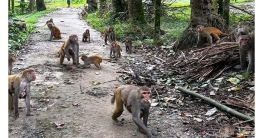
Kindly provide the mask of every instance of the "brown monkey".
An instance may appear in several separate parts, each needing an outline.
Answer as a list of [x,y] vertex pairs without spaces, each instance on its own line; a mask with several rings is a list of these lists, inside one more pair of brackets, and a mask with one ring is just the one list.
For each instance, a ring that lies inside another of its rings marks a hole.
[[27,27],[25,22],[21,22],[19,25],[20,30],[24,32],[28,31],[27,30]]
[[254,32],[253,34],[247,35],[240,35],[238,38],[239,47],[240,59],[241,70],[245,70],[246,56],[246,52],[248,53],[249,61],[249,63],[247,69],[248,72],[254,72],[254,64],[255,52],[254,47],[255,49],[254,40]]
[[82,17],[83,18],[87,18],[88,14],[83,8],[81,12],[82,13],[80,13]]
[[115,41],[115,34],[114,29],[111,25],[110,27],[105,29],[104,32],[105,41],[105,45],[107,45],[107,38],[111,44],[112,41]]
[[198,25],[196,28],[196,30],[198,34],[198,38],[196,46],[197,45],[198,45],[200,39],[200,35],[202,34],[206,36],[204,37],[206,37],[208,42],[210,45],[211,47],[212,45],[212,35],[215,40],[216,38],[216,42],[217,44],[220,40],[220,37],[218,36],[227,36],[230,34],[223,33],[218,29],[214,27],[205,27],[202,25]]
[[[113,96],[111,100],[111,104],[114,104],[115,100],[116,102],[116,107],[112,115],[112,119],[117,123],[119,123],[120,122],[116,119],[122,114],[123,110],[123,104],[129,112],[132,113],[132,118],[134,122],[140,129],[144,131],[144,132],[149,138],[153,137],[150,131],[147,127],[147,123],[149,114],[149,110],[151,105],[151,89],[145,86],[141,87],[136,86],[132,85],[122,85],[116,89]],[[142,116],[143,118],[143,123],[141,120]]]
[[51,19],[47,20],[45,25],[49,24],[47,23],[53,23],[51,24],[55,25],[52,18],[49,18]]
[[116,59],[121,57],[121,52],[122,50],[119,44],[115,41],[114,40],[111,44],[110,53],[110,58],[112,58],[112,54],[113,54],[115,59],[118,60]]
[[47,25],[51,33],[50,35],[50,39],[48,40],[52,41],[53,39],[54,36],[55,38],[56,39],[61,39],[62,38],[61,35],[59,28],[54,25],[53,25],[50,21]]
[[99,69],[101,69],[100,62],[101,64],[102,60],[112,60],[110,59],[105,59],[99,56],[93,55],[95,56],[89,56],[89,57],[85,55],[82,55],[81,58],[82,61],[84,61],[84,64],[77,67],[82,68],[90,68],[91,65],[89,64],[93,64]]
[[78,38],[76,34],[72,34],[74,35],[70,35],[69,37],[64,43],[61,47],[59,51],[60,61],[60,65],[62,65],[64,61],[65,55],[67,59],[69,62],[71,56],[73,60],[73,64],[78,65],[79,63],[79,47]]
[[87,39],[89,40],[88,42],[90,42],[90,35],[89,29],[86,29],[84,33],[83,34],[82,42],[87,42]]
[[[12,113],[13,107],[14,109],[14,117],[17,118],[19,117],[18,108],[18,98],[24,98],[26,103],[27,111],[26,115],[28,116],[32,116],[30,108],[30,82],[35,80],[37,78],[33,69],[25,69],[21,75],[9,75],[8,77],[8,81],[9,99],[9,109]],[[14,94],[13,92],[14,90]]]
[[12,67],[13,67],[13,63],[18,57],[13,54],[8,54],[8,75],[11,75]]
[[127,53],[131,54],[132,52],[132,42],[130,38],[126,38],[125,40],[126,52]]

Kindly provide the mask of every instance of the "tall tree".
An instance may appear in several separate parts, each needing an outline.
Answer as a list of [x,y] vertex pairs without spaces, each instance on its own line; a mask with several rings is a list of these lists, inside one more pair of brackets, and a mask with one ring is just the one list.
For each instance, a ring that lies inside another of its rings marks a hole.
[[87,0],[88,6],[88,12],[93,12],[97,10],[98,8],[96,0]]
[[25,9],[25,0],[20,0],[20,1],[21,14],[23,14]]
[[114,19],[120,16],[119,12],[120,13],[122,13],[127,11],[128,10],[127,5],[127,3],[123,0],[112,0],[112,7],[114,16],[113,17]]
[[30,0],[28,7],[29,11],[32,12],[34,8],[35,2],[35,0]]
[[46,10],[46,6],[45,5],[44,0],[36,0],[36,3],[37,11],[41,11]]
[[99,13],[101,17],[106,11],[107,7],[106,4],[107,6],[106,0],[99,0]]
[[14,0],[11,0],[12,4],[11,5],[12,13],[14,13]]
[[155,20],[154,25],[154,45],[157,46],[161,44],[160,41],[160,25],[161,9],[161,0],[155,0],[155,15],[154,22]]
[[10,5],[10,1],[12,0],[8,0],[8,11],[10,11],[11,10]]
[[228,27],[229,25],[229,12],[230,0],[224,0],[223,13],[223,17],[225,21],[225,22],[227,25]]
[[[191,15],[189,24],[185,31],[184,31],[182,35],[179,39],[174,45],[173,48],[176,52],[177,49],[183,49],[191,47],[197,44],[197,34],[195,29],[198,24],[202,25],[206,27],[210,26],[215,27],[219,29],[224,32],[227,28],[225,23],[223,19],[217,13],[217,11],[215,12],[214,2],[216,2],[216,0],[200,0],[202,1],[196,0],[190,0],[191,11]],[[203,43],[206,41],[206,40],[202,41],[200,42]]]
[[143,7],[142,0],[128,0],[128,4],[129,18],[130,23],[137,24],[135,23],[142,24],[147,24],[146,17],[145,19],[144,11]]

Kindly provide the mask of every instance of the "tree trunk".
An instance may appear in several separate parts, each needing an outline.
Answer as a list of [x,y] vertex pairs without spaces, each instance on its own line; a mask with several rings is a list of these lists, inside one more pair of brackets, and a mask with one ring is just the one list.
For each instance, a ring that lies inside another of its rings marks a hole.
[[[123,20],[127,20],[128,16],[127,12],[128,8],[127,6],[128,6],[126,2],[123,0],[112,0],[112,5],[113,15],[114,15],[113,17],[114,19],[120,17],[120,16],[122,17]],[[121,14],[120,13],[124,13],[125,15],[122,14],[123,15],[119,15]]]
[[161,0],[155,0],[155,15],[154,22],[155,20],[154,25],[154,45],[157,46],[161,45],[160,40],[160,24],[161,8]]
[[87,0],[88,4],[88,13],[91,12],[95,12],[98,8],[96,0]]
[[129,0],[128,3],[129,19],[130,23],[137,24],[147,24],[146,19],[144,14],[143,3],[142,5],[142,0]]
[[10,0],[12,1],[12,13],[14,13],[14,0]]
[[25,0],[20,0],[20,1],[21,14],[24,14],[25,6]]
[[223,0],[219,0],[217,1],[218,5],[218,14],[222,16],[223,14]]
[[[176,43],[174,44],[173,49],[175,51],[179,49],[184,49],[189,48],[197,44],[197,34],[195,29],[198,24],[202,25],[206,27],[215,27],[219,29],[223,32],[226,31],[226,26],[223,19],[221,18],[222,17],[214,14],[218,12],[215,12],[214,4],[215,0],[201,0],[203,1],[195,0],[190,0],[191,12],[190,23],[189,25],[183,33],[182,35]],[[200,44],[202,44],[207,41],[201,37],[200,40],[201,38]]]
[[10,0],[8,0],[8,11],[12,10],[11,9],[10,4]]
[[107,3],[106,5],[106,0],[99,0],[99,14],[102,18],[102,15],[106,12],[106,8],[108,7],[106,7]]
[[44,0],[36,0],[36,3],[37,11],[41,11],[46,10],[46,6],[45,5]]
[[227,26],[229,26],[229,12],[230,0],[224,0],[223,13],[223,17]]
[[35,0],[30,0],[30,2],[28,6],[29,11],[32,12],[35,4]]

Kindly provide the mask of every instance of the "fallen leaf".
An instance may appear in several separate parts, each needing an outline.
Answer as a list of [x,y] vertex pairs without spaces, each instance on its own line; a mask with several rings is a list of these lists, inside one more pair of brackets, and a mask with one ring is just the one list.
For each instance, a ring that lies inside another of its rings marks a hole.
[[204,115],[209,116],[210,116],[214,114],[217,110],[217,108],[215,107],[207,111],[208,112]]
[[192,117],[194,116],[189,113],[185,113],[183,114],[187,117]]
[[150,103],[152,104],[150,105],[154,107],[158,105],[158,103]]
[[79,106],[81,104],[77,103],[74,103],[71,105],[75,106]]
[[57,127],[59,126],[63,126],[65,124],[64,121],[56,121],[58,122],[54,122]]
[[216,92],[212,91],[211,90],[210,95],[215,95],[215,93]]
[[202,122],[202,119],[199,118],[195,118],[192,120],[196,120],[198,122]]
[[223,128],[222,127],[223,131],[222,129],[221,132],[222,137],[233,137],[231,136],[235,135],[235,126],[233,125],[228,125]]
[[239,83],[241,81],[237,78],[230,78],[227,80],[233,84],[235,84],[235,85]]

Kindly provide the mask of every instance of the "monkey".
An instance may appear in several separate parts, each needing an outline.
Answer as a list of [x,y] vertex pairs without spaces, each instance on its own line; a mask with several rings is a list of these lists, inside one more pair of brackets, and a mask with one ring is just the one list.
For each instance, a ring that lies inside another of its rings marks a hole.
[[90,64],[94,64],[97,68],[97,69],[101,69],[100,62],[101,64],[102,60],[112,60],[110,59],[105,59],[101,57],[96,55],[92,56],[89,56],[89,57],[85,55],[82,55],[81,58],[82,61],[84,61],[84,64],[77,67],[82,68],[90,68]]
[[[151,90],[149,87],[145,86],[140,87],[132,85],[121,85],[116,89],[112,98],[111,99],[111,104],[114,104],[115,100],[116,102],[116,107],[112,115],[112,119],[116,122],[114,123],[118,123],[120,122],[116,119],[122,114],[123,110],[123,104],[129,112],[132,113],[132,118],[134,122],[149,138],[153,137],[150,131],[147,127],[147,123],[149,114],[149,110],[151,105]],[[143,122],[139,119],[143,118]]]
[[19,25],[20,31],[27,32],[27,26],[25,22],[21,22]]
[[221,32],[220,30],[214,27],[205,27],[202,25],[198,25],[196,28],[197,34],[198,32],[197,42],[196,46],[197,46],[200,40],[200,34],[202,34],[206,36],[207,40],[210,45],[211,47],[212,45],[212,36],[216,39],[216,43],[218,43],[220,41],[220,37],[218,36],[228,36],[229,34]]
[[64,61],[65,55],[67,59],[69,62],[71,56],[73,60],[73,64],[78,65],[79,63],[79,49],[78,36],[75,34],[71,34],[73,35],[70,35],[68,39],[64,42],[59,51],[60,63],[61,67]]
[[51,24],[55,25],[52,18],[48,19],[50,20],[47,20],[45,25],[44,26],[48,24],[49,23],[53,23]]
[[115,34],[114,29],[111,25],[110,27],[105,29],[104,32],[105,45],[107,45],[107,38],[111,44],[112,41],[115,41]]
[[90,43],[90,34],[89,29],[86,29],[86,30],[83,34],[82,42],[87,42],[87,39],[89,39],[88,43],[89,41]]
[[115,59],[118,60],[116,59],[121,57],[121,52],[122,50],[119,44],[115,41],[114,40],[111,44],[110,53],[110,58],[112,58],[112,54],[113,54]]
[[132,52],[132,42],[130,38],[126,38],[125,40],[126,52],[127,53],[131,54]]
[[62,38],[61,35],[59,28],[54,25],[53,25],[50,21],[47,25],[51,33],[50,35],[50,39],[48,40],[52,41],[53,39],[53,37],[54,35],[55,39],[61,39]]
[[240,62],[241,70],[245,70],[246,57],[246,53],[248,53],[249,61],[249,62],[248,66],[246,70],[248,71],[246,72],[254,72],[254,66],[255,62],[254,64],[255,58],[255,50],[254,37],[254,33],[246,35],[242,35],[238,36],[239,51],[240,57]]
[[14,108],[14,112],[13,113],[15,118],[17,118],[19,117],[18,108],[18,98],[22,98],[25,99],[25,103],[27,108],[27,112],[26,115],[29,116],[33,116],[33,114],[31,114],[30,105],[30,82],[36,80],[36,77],[34,69],[27,69],[23,71],[22,74],[14,75],[9,75],[8,77],[8,81],[9,99],[9,111],[13,112],[12,111]]
[[83,8],[81,12],[82,13],[80,13],[82,17],[83,18],[87,18],[88,14]]
[[8,54],[8,75],[11,75],[11,73],[13,66],[13,62],[15,62],[18,57],[13,54]]

